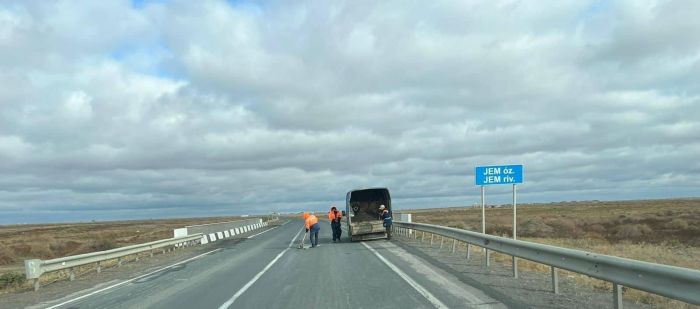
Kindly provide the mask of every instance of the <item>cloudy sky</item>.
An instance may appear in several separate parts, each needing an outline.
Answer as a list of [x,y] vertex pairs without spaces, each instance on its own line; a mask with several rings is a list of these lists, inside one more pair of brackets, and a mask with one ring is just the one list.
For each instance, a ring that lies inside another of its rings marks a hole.
[[[625,199],[700,196],[700,1],[278,1],[4,1],[0,2],[0,224],[38,222],[207,216],[325,208],[331,203],[344,204],[344,195],[351,188],[378,186],[390,187],[396,208],[470,205],[478,201],[479,190],[474,184],[474,166],[496,164],[525,164],[525,182],[519,189],[520,202]],[[488,200],[506,204],[510,187],[488,187]]]

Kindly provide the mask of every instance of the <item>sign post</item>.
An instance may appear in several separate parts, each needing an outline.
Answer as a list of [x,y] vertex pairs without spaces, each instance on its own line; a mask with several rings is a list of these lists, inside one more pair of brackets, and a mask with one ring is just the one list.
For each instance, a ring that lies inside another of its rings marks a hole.
[[[513,187],[513,237],[514,241],[516,239],[517,231],[517,207],[516,198],[517,186],[514,182]],[[512,264],[513,274],[514,278],[518,279],[518,258],[514,256],[512,258]]]
[[[504,165],[500,166],[477,166],[475,169],[475,184],[481,186],[482,218],[482,233],[486,235],[485,208],[485,186],[489,185],[512,184],[513,191],[513,239],[516,239],[517,227],[517,199],[516,201],[517,184],[522,183],[523,181],[523,165]],[[513,273],[514,277],[518,278],[517,262],[517,258],[513,256]],[[489,267],[489,251],[486,249],[486,266]]]

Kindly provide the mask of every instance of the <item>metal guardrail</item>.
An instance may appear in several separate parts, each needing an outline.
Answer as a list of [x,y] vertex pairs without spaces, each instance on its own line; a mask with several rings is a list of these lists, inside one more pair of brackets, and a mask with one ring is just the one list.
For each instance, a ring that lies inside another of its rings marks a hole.
[[160,249],[172,246],[186,246],[200,242],[202,238],[202,234],[193,235],[160,240],[142,244],[132,245],[114,249],[71,256],[47,260],[33,259],[25,260],[26,279],[34,279],[34,289],[39,290],[39,279],[42,274],[48,272],[69,269],[69,277],[71,281],[75,278],[75,267],[96,263],[97,272],[101,272],[101,267],[100,262],[108,260],[118,259],[118,265],[121,265],[121,258],[130,255],[145,252],[150,250],[152,257],[154,249]]
[[191,235],[201,233],[205,235],[227,231],[234,232],[230,230],[237,228],[242,229],[245,227],[256,228],[260,227],[263,222],[262,218],[250,218],[252,219],[239,220],[235,221],[211,223],[207,224],[191,225],[185,226],[185,227],[173,230],[173,235],[174,237]]
[[514,274],[517,278],[517,257],[551,266],[553,290],[558,293],[556,268],[564,269],[613,283],[613,294],[615,308],[620,308],[622,304],[621,291],[624,286],[664,296],[670,298],[694,304],[700,305],[700,271],[692,269],[652,263],[594,253],[517,240],[453,228],[427,224],[400,222],[394,221],[394,227],[400,235],[412,235],[417,239],[417,231],[443,236],[487,249],[485,266],[488,266],[489,250],[513,256]]

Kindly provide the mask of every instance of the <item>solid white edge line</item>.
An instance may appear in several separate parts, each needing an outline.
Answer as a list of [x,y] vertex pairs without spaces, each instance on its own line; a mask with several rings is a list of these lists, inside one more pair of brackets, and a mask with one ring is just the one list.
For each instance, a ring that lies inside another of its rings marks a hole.
[[246,238],[249,239],[253,238],[261,234],[268,232],[277,228],[279,227],[274,227],[269,229],[268,229],[264,231],[258,233],[250,236]]
[[104,288],[75,298],[53,306],[46,308],[47,309],[53,309],[85,298],[102,292],[111,289],[131,282],[154,274],[159,272],[181,264],[197,259],[201,257],[209,254],[213,252],[221,250],[221,248],[218,248],[185,260],[176,263],[159,269],[149,273],[127,280]]
[[425,298],[436,308],[449,308],[427,290],[411,278],[405,273],[392,263],[385,258],[380,254],[373,248],[368,245],[364,242],[361,243],[368,249],[376,256],[385,264],[418,292]]
[[227,301],[218,308],[220,309],[226,309],[233,304],[236,300],[238,298],[248,289],[268,270],[289,250],[299,235],[304,229],[302,227],[299,231],[290,242],[287,248],[282,251],[255,276],[247,283],[240,289]]

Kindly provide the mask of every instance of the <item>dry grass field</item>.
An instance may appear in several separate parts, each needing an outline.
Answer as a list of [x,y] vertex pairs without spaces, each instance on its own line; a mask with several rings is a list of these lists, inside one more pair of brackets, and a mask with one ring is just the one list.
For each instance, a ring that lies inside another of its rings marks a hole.
[[[696,269],[700,269],[700,199],[671,199],[665,200],[569,202],[518,206],[518,220],[517,233],[518,239],[646,261]],[[448,209],[418,210],[411,211],[414,222],[431,223],[481,232],[481,210],[469,208],[446,208]],[[486,208],[487,233],[500,236],[512,237],[512,207]],[[637,302],[651,304],[662,307],[685,308],[696,308],[696,307],[639,291],[628,289],[624,297]],[[609,283],[565,271],[563,275],[584,284],[607,290],[612,289]],[[522,260],[519,268],[540,271],[549,271],[547,267]],[[498,254],[493,254],[497,262],[510,263],[510,257]]]
[[22,225],[0,226],[0,291],[10,291],[19,286],[25,285],[23,260],[33,258],[48,259],[110,249],[135,244],[143,243],[173,237],[173,229],[191,225],[238,220],[241,217],[213,217],[211,218],[200,218],[130,221],[99,222],[91,223],[53,224]]

